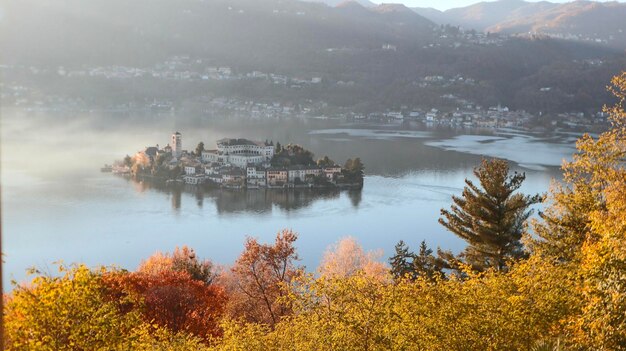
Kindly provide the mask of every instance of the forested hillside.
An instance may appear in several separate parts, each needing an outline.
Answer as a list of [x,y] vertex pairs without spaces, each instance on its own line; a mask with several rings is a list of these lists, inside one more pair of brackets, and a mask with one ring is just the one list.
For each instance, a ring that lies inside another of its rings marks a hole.
[[[501,104],[514,109],[551,113],[578,111],[593,114],[612,101],[603,88],[611,75],[626,68],[626,59],[621,52],[598,44],[543,38],[513,38],[460,31],[454,27],[441,27],[401,5],[383,5],[367,9],[355,2],[341,4],[336,7],[293,0],[182,0],[81,1],[75,0],[25,0],[2,3],[3,17],[0,23],[0,48],[4,81],[9,89],[31,89],[33,100],[52,95],[97,106],[140,104],[157,99],[167,100],[178,106],[215,96],[292,104],[310,100],[362,112],[397,109],[401,106],[432,108],[442,104],[442,95],[452,94],[485,107]],[[226,67],[239,77],[258,72],[286,76],[283,84],[257,80],[202,80],[211,67]],[[461,77],[469,84],[424,84],[427,77],[442,77],[446,82]],[[163,71],[176,79],[159,79],[153,70]],[[321,85],[303,85],[298,81],[309,81],[317,76]],[[172,64],[182,57],[187,60],[183,68]],[[117,78],[116,73],[121,71],[125,78]],[[550,93],[541,92],[541,88],[550,88]]]

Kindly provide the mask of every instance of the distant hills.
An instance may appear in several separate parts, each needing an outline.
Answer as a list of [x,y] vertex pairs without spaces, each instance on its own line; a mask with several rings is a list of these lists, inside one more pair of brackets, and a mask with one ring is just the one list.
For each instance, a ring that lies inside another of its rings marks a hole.
[[590,40],[604,43],[615,47],[626,48],[626,3],[612,2],[577,1],[561,4],[544,1],[538,2],[529,2],[521,0],[501,0],[490,2],[480,2],[466,7],[450,9],[442,12],[431,8],[412,8],[415,12],[439,24],[459,25],[467,29],[474,29],[480,31],[513,34],[542,34],[555,36],[567,39]]
[[183,54],[200,57],[209,57],[215,61],[228,62],[232,65],[271,69],[278,65],[287,70],[296,63],[307,62],[329,49],[367,49],[378,48],[387,43],[415,45],[432,39],[434,23],[403,6],[383,6],[370,10],[356,3],[346,3],[336,8],[321,4],[289,0],[84,0],[21,0],[1,3],[6,15],[0,23],[0,44],[6,60],[25,63],[37,60],[52,63],[155,63],[173,55]]
[[[462,32],[455,28],[439,26],[425,11],[422,15],[402,5],[387,4],[367,7],[355,1],[338,3],[335,7],[326,4],[291,0],[21,0],[0,2],[0,11],[5,14],[0,20],[0,65],[22,67],[4,72],[3,81],[18,86],[32,84],[43,94],[82,94],[87,100],[108,94],[107,103],[125,103],[126,99],[151,100],[156,97],[177,101],[209,96],[236,96],[249,100],[319,101],[360,111],[379,110],[401,106],[431,106],[444,103],[450,94],[487,106],[500,104],[535,111],[598,110],[607,100],[605,86],[613,75],[626,68],[623,51],[588,41],[568,41],[542,37],[518,38]],[[292,77],[296,81],[320,78],[320,84],[291,89],[292,84],[278,85],[262,81],[188,81],[168,80],[141,74],[130,84],[126,81],[93,77],[75,78],[56,75],[60,71],[86,71],[106,67],[108,72],[123,67],[168,69],[174,57],[184,57],[193,72],[208,72],[209,68],[226,66],[241,75],[255,71]],[[506,15],[506,10],[494,11],[503,19],[498,22],[490,19],[491,6],[505,6],[508,10],[526,2],[514,0],[482,4],[474,18],[488,28],[515,22],[517,26],[530,26]],[[29,73],[38,71],[54,72],[46,75]],[[427,77],[444,83],[429,84]],[[560,23],[575,23],[570,19],[559,19]],[[529,14],[530,10],[519,9],[518,13]]]
[[373,7],[378,6],[375,4],[367,0],[310,0],[308,1],[313,2],[324,3],[332,7],[334,7],[340,5],[344,3],[354,2],[359,4],[365,7]]
[[459,25],[469,29],[473,29],[481,31],[485,31],[489,28],[505,21],[516,20],[541,13],[559,6],[559,4],[551,3],[546,1],[538,2],[529,2],[521,0],[501,0],[497,1],[481,2],[465,7],[450,9],[442,12],[431,8],[426,9],[418,8],[412,9],[416,12],[423,15],[440,24],[446,24]]

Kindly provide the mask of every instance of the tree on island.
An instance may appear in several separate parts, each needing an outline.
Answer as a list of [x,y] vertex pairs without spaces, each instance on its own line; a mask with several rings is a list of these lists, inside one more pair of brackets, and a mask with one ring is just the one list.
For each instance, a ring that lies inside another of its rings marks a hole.
[[200,157],[201,156],[203,151],[205,151],[205,147],[203,142],[199,142],[195,150],[195,152],[196,156]]
[[132,158],[128,155],[126,155],[123,160],[123,164],[128,167],[132,167],[133,163]]
[[302,165],[309,166],[317,164],[314,160],[314,155],[311,151],[307,150],[301,146],[296,144],[290,144],[284,147],[281,147],[280,151],[276,152],[271,162],[274,166],[287,166]]
[[336,163],[327,156],[324,156],[324,157],[320,159],[317,161],[317,165],[320,167],[331,167],[335,165]]
[[343,169],[345,178],[348,182],[355,183],[355,182],[362,183],[364,174],[364,166],[359,157],[352,159],[348,159],[345,164]]
[[468,247],[461,254],[459,258],[474,269],[480,271],[492,268],[498,271],[506,270],[508,260],[521,258],[524,254],[521,241],[522,235],[526,229],[526,222],[532,212],[528,207],[541,201],[541,195],[530,196],[515,192],[519,189],[525,179],[525,173],[509,175],[509,164],[504,160],[492,159],[494,160],[483,160],[481,166],[475,169],[474,173],[480,183],[480,187],[476,185],[470,180],[465,180],[466,185],[461,197],[456,196],[452,197],[454,203],[449,210],[442,209],[439,223],[468,243]]

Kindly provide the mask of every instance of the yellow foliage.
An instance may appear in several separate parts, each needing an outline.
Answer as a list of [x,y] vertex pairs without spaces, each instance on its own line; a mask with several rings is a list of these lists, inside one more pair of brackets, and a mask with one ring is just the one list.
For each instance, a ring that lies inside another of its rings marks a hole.
[[221,344],[215,350],[239,350],[236,346],[243,342],[252,350],[257,349],[254,345],[264,345],[264,350],[529,350],[538,340],[562,335],[567,332],[563,320],[571,313],[572,299],[577,298],[564,278],[566,269],[533,259],[517,266],[508,274],[487,273],[471,276],[466,280],[441,280],[434,283],[426,280],[402,281],[396,284],[380,281],[364,274],[335,278],[315,278],[309,275],[295,285],[290,296],[294,314],[281,320],[271,332],[254,324],[238,325],[235,332],[225,333]]
[[6,337],[4,346],[6,350],[151,350],[202,350],[202,344],[195,338],[185,335],[173,335],[168,331],[143,323],[139,311],[121,312],[117,302],[107,301],[104,297],[101,277],[108,269],[102,268],[91,270],[83,265],[68,267],[59,265],[60,277],[37,275],[28,286],[16,286],[7,300],[4,313],[4,318]]

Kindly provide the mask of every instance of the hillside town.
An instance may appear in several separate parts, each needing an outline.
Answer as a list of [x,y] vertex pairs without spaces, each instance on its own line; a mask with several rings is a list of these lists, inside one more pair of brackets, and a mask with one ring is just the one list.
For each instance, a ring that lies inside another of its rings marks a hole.
[[326,156],[315,161],[311,152],[298,145],[281,145],[272,141],[259,142],[241,138],[226,138],[218,140],[215,149],[204,149],[204,143],[200,142],[193,152],[182,148],[182,133],[176,132],[171,135],[170,143],[163,147],[149,146],[109,168],[105,166],[102,170],[120,174],[127,174],[144,179],[165,180],[167,184],[182,184],[233,189],[298,188],[363,188],[363,165],[359,158],[347,160],[343,167],[337,164]]

